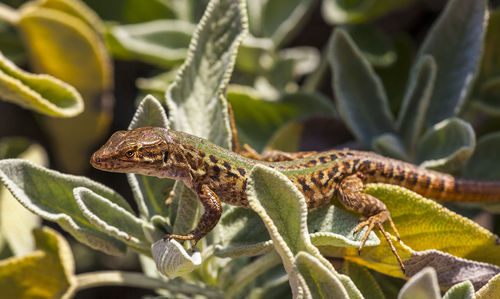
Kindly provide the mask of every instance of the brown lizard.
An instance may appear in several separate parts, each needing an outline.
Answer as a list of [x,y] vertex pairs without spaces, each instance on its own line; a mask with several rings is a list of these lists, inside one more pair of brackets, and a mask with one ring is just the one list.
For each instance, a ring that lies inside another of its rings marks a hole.
[[[256,164],[263,164],[276,170],[287,176],[304,196],[309,210],[319,208],[329,204],[335,195],[347,210],[361,214],[363,221],[355,228],[355,232],[367,227],[359,248],[361,251],[370,232],[375,226],[381,231],[404,272],[404,266],[382,224],[388,221],[399,240],[399,234],[384,203],[372,196],[363,192],[365,183],[378,182],[399,185],[414,191],[426,197],[446,201],[476,201],[487,202],[500,200],[500,182],[479,181],[456,178],[450,175],[425,169],[408,163],[388,158],[369,152],[349,150],[334,150],[322,152],[283,153],[278,151],[263,158],[269,161],[262,161],[246,157],[189,134],[161,128],[145,127],[129,131],[119,131],[113,134],[103,147],[94,153],[90,162],[97,169],[115,172],[134,173],[181,180],[197,195],[205,210],[196,228],[187,235],[166,235],[167,239],[193,240],[193,246],[217,224],[222,212],[221,202],[244,207],[248,207],[246,190],[249,173]],[[257,153],[247,153],[244,155],[257,158]]]

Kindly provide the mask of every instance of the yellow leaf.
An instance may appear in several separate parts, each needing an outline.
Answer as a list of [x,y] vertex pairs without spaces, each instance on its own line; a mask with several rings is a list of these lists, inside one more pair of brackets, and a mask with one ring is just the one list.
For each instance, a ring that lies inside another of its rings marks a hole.
[[74,263],[72,254],[69,245],[60,234],[50,228],[34,229],[35,238],[38,250],[26,256],[19,258],[18,257],[10,258],[0,261],[0,287],[2,298],[59,298],[66,293],[71,292],[71,287],[74,283]]

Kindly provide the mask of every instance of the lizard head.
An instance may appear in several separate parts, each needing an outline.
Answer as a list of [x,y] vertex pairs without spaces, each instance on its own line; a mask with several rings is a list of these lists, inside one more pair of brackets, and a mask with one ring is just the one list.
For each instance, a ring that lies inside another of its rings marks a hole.
[[144,127],[126,131],[116,131],[103,146],[93,154],[90,161],[93,167],[102,170],[114,172],[135,173],[149,175],[158,175],[158,170],[168,162],[169,147],[171,147],[172,140],[167,129],[148,127]]

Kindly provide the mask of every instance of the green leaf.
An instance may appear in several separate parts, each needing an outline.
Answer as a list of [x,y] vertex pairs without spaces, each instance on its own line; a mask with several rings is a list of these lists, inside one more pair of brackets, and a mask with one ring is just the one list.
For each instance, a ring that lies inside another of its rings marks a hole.
[[[431,55],[435,60],[437,67],[435,86],[430,102],[425,120],[425,124],[429,126],[456,115],[472,87],[480,63],[486,24],[486,0],[473,1],[465,0],[453,0],[448,2],[445,9],[428,34],[420,49],[417,60],[426,55]],[[454,54],[450,55],[449,49],[454,49]]]
[[399,134],[403,137],[405,147],[413,156],[416,144],[424,126],[424,121],[434,86],[434,82],[436,77],[436,64],[432,56],[423,56],[411,73],[406,93],[402,105],[401,109],[398,115],[397,126]]
[[[150,219],[155,215],[165,216],[168,210],[165,201],[175,181],[168,179],[161,179],[156,177],[134,174],[126,174],[141,216]],[[149,94],[140,103],[128,128],[130,130],[140,127],[144,127],[149,126],[167,128],[169,127],[168,119],[164,110],[159,101]]]
[[32,68],[39,73],[46,73],[65,81],[75,87],[82,96],[86,109],[82,114],[70,120],[43,118],[41,124],[48,134],[54,150],[54,157],[58,160],[60,167],[73,173],[78,173],[89,167],[88,159],[89,153],[95,142],[101,139],[106,132],[111,121],[111,114],[114,100],[111,91],[113,84],[113,73],[111,61],[101,36],[94,27],[102,22],[94,15],[88,16],[88,10],[82,2],[72,1],[64,1],[64,5],[44,6],[45,1],[31,1],[19,9],[20,17],[17,27],[22,36],[29,54]]
[[158,20],[149,22],[131,25],[118,25],[109,27],[106,36],[111,53],[116,57],[124,59],[132,59],[141,61],[165,68],[171,68],[186,58],[187,51],[190,39],[194,28],[194,24],[179,20]]
[[360,291],[366,299],[385,299],[386,297],[382,291],[379,282],[377,282],[368,269],[360,266],[354,263],[348,261],[344,261],[343,267],[342,269],[344,274],[350,277]]
[[441,297],[437,280],[436,273],[433,268],[425,268],[410,279],[403,287],[398,295],[398,299],[438,299]]
[[274,42],[276,48],[278,48],[293,38],[302,28],[305,23],[305,18],[310,15],[316,4],[314,0],[267,0],[269,1],[264,1],[260,12],[259,19],[253,19],[251,20],[260,20],[261,34],[257,33],[257,36],[262,37],[270,37]]
[[[300,274],[304,279],[313,298],[354,298],[348,296],[347,292],[342,288],[339,280],[335,275],[313,256],[301,250],[296,256],[295,260],[295,264]],[[357,297],[362,298],[362,295]]]
[[489,15],[488,19],[487,30],[485,38],[481,64],[480,68],[480,72],[478,76],[478,82],[484,82],[484,80],[500,76],[500,59],[497,54],[500,49],[500,39],[498,34],[494,34],[500,29],[500,9],[497,8],[489,10]]
[[216,0],[210,2],[201,21],[197,26],[190,44],[187,58],[179,71],[176,79],[167,90],[166,101],[174,130],[183,131],[207,139],[216,144],[229,148],[231,143],[229,121],[224,93],[233,68],[238,46],[247,27],[246,13],[244,1]]
[[166,241],[162,240],[159,240],[152,245],[152,254],[157,266],[159,272],[171,278],[188,274],[201,265],[202,259],[200,252],[196,249],[194,253],[189,253],[175,240]]
[[[365,192],[383,201],[389,210],[401,237],[401,243],[393,236],[392,241],[404,263],[407,264],[409,260],[414,259],[414,264],[417,269],[425,265],[418,256],[424,255],[431,261],[436,258],[436,253],[417,253],[415,252],[435,249],[453,255],[441,258],[443,267],[439,271],[449,271],[454,268],[448,266],[453,265],[461,268],[466,264],[472,267],[479,267],[469,263],[465,263],[463,259],[481,262],[491,275],[498,267],[486,264],[500,265],[500,256],[498,252],[497,237],[471,220],[450,211],[432,200],[426,199],[419,195],[402,187],[385,184],[367,184]],[[365,247],[359,257],[356,249],[346,248],[345,253],[345,258],[371,268],[388,275],[396,277],[403,277],[396,259],[390,251],[388,244],[384,241],[377,247]],[[377,230],[376,234],[383,239],[382,235]],[[452,282],[449,287],[462,280]],[[471,271],[472,276],[475,271]]]
[[85,2],[96,11],[100,14],[103,19],[117,21],[121,23],[138,23],[161,19],[168,19],[175,18],[177,14],[175,10],[175,5],[173,5],[172,1],[156,0],[143,1],[141,0],[109,0],[105,1],[95,0],[86,0]]
[[333,74],[332,83],[336,98],[337,107],[340,115],[346,124],[361,143],[367,145],[371,145],[374,139],[378,136],[385,133],[390,133],[394,131],[394,120],[389,108],[386,95],[380,79],[376,74],[345,31],[337,29],[333,34],[329,44],[328,57]]
[[107,253],[116,255],[123,254],[126,248],[124,243],[101,232],[99,228],[89,223],[78,207],[73,195],[73,189],[77,187],[85,187],[116,204],[130,213],[134,213],[127,202],[118,194],[112,190],[87,178],[64,174],[38,166],[26,160],[14,159],[0,160],[0,180],[21,204],[29,210],[47,220],[57,222],[60,226],[71,234],[79,241],[93,248]]
[[69,245],[63,237],[58,233],[50,228],[44,227],[33,232],[35,238],[37,250],[27,256],[21,257],[10,258],[0,261],[0,288],[2,291],[2,297],[7,298],[60,298],[64,296],[67,298],[71,297],[73,292],[72,286],[75,285],[73,256]]
[[149,254],[151,243],[146,238],[143,229],[149,224],[138,218],[132,213],[103,197],[84,187],[78,187],[73,190],[77,205],[88,221],[105,233],[125,243],[129,246],[138,250],[139,252]]
[[[320,264],[336,278],[340,278],[329,262],[325,260],[316,247],[311,244],[307,230],[307,208],[304,197],[284,175],[276,171],[261,165],[256,165],[250,174],[248,185],[248,198],[250,207],[261,217],[273,240],[275,248],[282,258],[283,264],[290,278],[290,283],[293,294],[299,294],[303,291],[307,294],[309,291],[305,283],[304,279],[293,270],[294,260],[294,256],[301,251],[308,253]],[[359,292],[355,287],[353,288],[345,282],[343,286],[339,281],[335,281],[336,288],[335,292],[360,296]]]
[[466,281],[455,285],[448,290],[443,297],[443,299],[470,299],[474,298],[474,288],[471,282],[470,281]]
[[498,149],[500,146],[500,131],[482,136],[478,141],[474,152],[466,164],[464,170],[464,175],[471,178],[490,180],[500,180],[500,170],[496,167],[492,167],[492,165],[499,165],[500,161],[498,153]]
[[392,157],[400,160],[407,161],[409,160],[409,156],[406,152],[404,148],[402,140],[394,134],[390,133],[386,133],[374,139],[372,146],[373,150],[385,156]]
[[[248,35],[247,35],[239,48],[235,63],[236,69],[243,72],[254,75],[265,72],[266,67],[269,60],[274,60],[270,56],[273,51],[274,47],[274,43],[268,38],[258,38]],[[250,3],[247,4],[251,7]]]
[[453,118],[441,122],[432,127],[429,131],[424,134],[418,144],[417,151],[417,158],[422,167],[425,167],[448,172],[455,172],[461,169],[465,164],[467,160],[473,152],[475,147],[475,134],[472,126],[468,123],[457,118]]
[[[23,207],[12,195],[12,194],[2,186],[0,188],[0,230],[3,237],[7,242],[12,253],[16,256],[26,255],[34,250],[34,239],[32,233],[33,229],[39,227],[41,223],[41,219]],[[38,144],[30,144],[29,141],[23,138],[6,138],[0,140],[0,159],[7,158],[17,157],[28,160],[43,166],[48,164],[47,152]]]
[[[172,234],[186,234],[190,232],[196,225],[199,217],[200,211],[200,205],[197,197],[190,189],[186,188],[182,182],[176,182],[172,191],[174,195],[173,200],[177,207],[173,229]],[[173,221],[172,217],[170,221]]]
[[368,62],[375,67],[387,67],[394,63],[397,57],[394,46],[382,30],[375,26],[367,24],[360,24],[356,25],[351,25],[343,26],[343,29],[347,32]]
[[0,97],[4,100],[15,103],[25,108],[54,117],[72,117],[81,113],[84,108],[83,100],[77,90],[68,84],[60,80],[49,75],[34,74],[21,70],[0,53]]
[[271,138],[281,127],[290,122],[314,116],[335,116],[335,110],[332,104],[319,93],[301,91],[294,93],[282,95],[279,100],[275,101],[264,100],[266,99],[253,89],[232,85],[227,94],[227,98],[233,109],[240,142],[248,144],[258,151],[262,151]]
[[499,294],[500,290],[500,274],[498,274],[493,278],[475,294],[475,298],[478,299],[486,299],[493,298]]
[[325,0],[322,4],[322,13],[325,20],[331,24],[344,23],[359,23],[366,22],[408,5],[415,0],[389,0],[381,1],[359,0],[350,1],[334,0]]

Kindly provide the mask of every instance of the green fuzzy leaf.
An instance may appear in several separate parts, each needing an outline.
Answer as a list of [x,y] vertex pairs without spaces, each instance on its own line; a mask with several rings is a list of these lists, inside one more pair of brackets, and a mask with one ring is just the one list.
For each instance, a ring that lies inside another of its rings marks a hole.
[[406,93],[398,117],[397,126],[399,134],[403,137],[405,148],[409,151],[414,151],[418,139],[424,127],[424,121],[434,86],[436,75],[436,64],[432,56],[424,56],[417,64],[410,77]]
[[157,20],[149,22],[131,25],[120,25],[109,27],[106,36],[111,53],[116,57],[124,59],[132,59],[141,61],[165,68],[171,68],[186,58],[187,50],[194,28],[194,24],[179,20]]
[[[307,230],[307,208],[304,197],[284,175],[276,171],[261,165],[256,165],[250,174],[250,178],[248,184],[248,198],[250,207],[261,217],[274,243],[275,248],[282,258],[283,264],[290,278],[290,283],[293,294],[299,294],[303,291],[307,295],[309,291],[304,279],[293,270],[294,260],[294,256],[301,251],[308,253],[320,264],[336,278],[340,278],[329,262],[325,260],[316,247],[312,246]],[[346,281],[342,284],[337,284],[336,292],[354,294],[360,294],[358,290]]]
[[[134,174],[127,174],[128,180],[133,192],[135,200],[139,209],[140,215],[148,219],[156,215],[166,216],[168,210],[165,201],[168,197],[169,191],[172,188],[175,181],[168,179],[161,179],[156,177]],[[140,127],[152,126],[157,127],[168,128],[169,124],[166,114],[159,101],[149,94],[141,101],[131,122],[128,129],[131,130]]]
[[392,133],[394,130],[394,121],[388,105],[388,101],[380,79],[375,73],[369,64],[359,51],[345,31],[336,29],[333,34],[329,44],[328,57],[333,74],[332,84],[336,97],[339,114],[353,133],[362,144],[371,145],[374,139],[378,136],[385,133]]
[[[261,58],[265,57],[268,58],[267,60],[272,60],[270,56],[274,49],[274,44],[271,39],[267,38],[257,38],[249,35],[245,37],[239,49],[235,64],[236,69],[243,72],[254,75],[265,72],[266,67],[266,63],[262,62],[266,60]],[[249,3],[255,3],[253,2],[248,3],[249,7],[252,5]]]
[[86,0],[85,2],[102,16],[103,19],[115,21],[122,23],[138,23],[161,19],[171,19],[177,17],[176,9],[176,5],[174,5],[172,1],[156,0],[143,1],[141,0],[129,0],[125,1],[121,0],[109,0],[105,1],[95,0]]
[[3,298],[54,298],[71,297],[73,292],[72,286],[76,284],[74,276],[74,265],[73,256],[69,245],[61,235],[52,229],[46,227],[41,229],[37,229],[33,232],[35,237],[37,250],[27,256],[21,257],[10,258],[0,261],[0,286]]
[[433,268],[425,268],[410,279],[403,287],[398,295],[398,299],[437,299],[441,298],[440,294],[439,287],[437,280],[436,273]]
[[343,29],[347,32],[368,62],[372,65],[378,67],[385,67],[394,63],[397,57],[394,46],[386,35],[379,28],[372,25],[364,24],[359,24],[357,25],[343,26]]
[[500,49],[500,38],[497,33],[500,28],[500,9],[496,8],[489,11],[489,15],[488,19],[487,30],[485,38],[481,64],[480,68],[480,72],[478,76],[478,82],[483,82],[488,79],[500,76],[500,59],[497,55]]
[[261,95],[254,90],[240,86],[231,86],[227,94],[227,98],[233,109],[240,142],[248,144],[258,151],[262,151],[271,138],[281,127],[290,122],[314,116],[335,116],[335,110],[333,106],[328,100],[318,93],[306,92],[305,91],[282,95],[278,101],[268,101]]
[[84,105],[81,96],[75,88],[68,84],[52,76],[44,74],[34,74],[21,70],[0,53],[0,98],[7,101],[15,103],[24,108],[55,117],[72,117],[81,113],[84,109]]
[[182,276],[191,272],[201,265],[202,259],[199,251],[191,252],[188,253],[176,240],[165,241],[163,240],[159,240],[152,245],[152,255],[159,272],[171,278]]
[[382,291],[380,284],[373,276],[367,268],[358,265],[349,261],[345,261],[342,269],[344,274],[351,278],[354,283],[366,299],[385,299],[386,297]]
[[474,298],[474,288],[471,282],[467,281],[463,282],[455,285],[448,290],[443,297],[443,299],[470,299]]
[[343,23],[363,23],[381,16],[387,14],[392,11],[408,5],[415,0],[389,0],[381,1],[359,0],[350,1],[334,0],[327,0],[322,2],[322,14],[326,21],[332,24]]
[[[323,265],[313,256],[301,250],[296,256],[295,261],[295,265],[301,275],[304,279],[313,298],[356,298],[356,297],[350,297],[343,287],[338,278]],[[356,296],[358,298],[362,298],[362,296]]]
[[500,292],[500,274],[498,274],[493,278],[475,294],[475,299],[486,299],[493,298],[499,294]]
[[[173,234],[186,234],[190,232],[197,224],[200,212],[200,205],[197,197],[190,189],[186,188],[183,183],[179,181],[180,182],[176,182],[172,191],[174,195],[173,200],[177,207],[173,229]],[[172,222],[174,220],[171,218]]]
[[473,152],[476,144],[474,130],[470,124],[457,118],[453,118],[439,123],[434,126],[423,136],[419,142],[417,150],[417,159],[421,166],[438,170],[450,172],[455,172],[461,169]]
[[196,28],[191,41],[187,58],[180,70],[175,81],[167,90],[166,100],[172,125],[174,129],[192,134],[209,140],[216,144],[229,148],[231,139],[228,115],[224,93],[232,71],[238,46],[247,27],[246,13],[244,1],[212,0],[209,4],[202,19]]
[[73,189],[77,187],[85,187],[116,204],[125,210],[134,213],[127,202],[118,194],[112,190],[87,178],[64,174],[38,166],[26,160],[14,159],[0,160],[0,180],[21,204],[29,210],[47,220],[57,222],[60,226],[71,234],[79,241],[95,249],[100,250],[106,253],[116,255],[123,254],[126,248],[124,243],[101,232],[99,228],[88,222],[78,207],[73,195]]
[[[445,9],[430,31],[421,47],[417,60],[426,55],[431,55],[435,60],[437,67],[435,86],[430,102],[425,120],[425,125],[429,126],[456,115],[472,87],[480,62],[485,32],[486,20],[486,0],[471,1],[467,0],[453,0],[448,2]],[[454,49],[454,54],[450,55],[449,49]]]
[[143,253],[149,253],[150,243],[146,238],[143,230],[148,224],[125,209],[88,189],[83,187],[76,187],[73,191],[77,204],[83,214],[91,223],[110,236],[122,241],[131,247],[135,248]]

